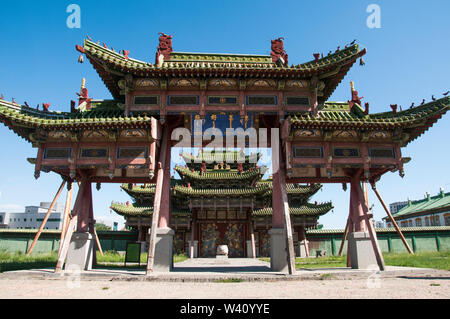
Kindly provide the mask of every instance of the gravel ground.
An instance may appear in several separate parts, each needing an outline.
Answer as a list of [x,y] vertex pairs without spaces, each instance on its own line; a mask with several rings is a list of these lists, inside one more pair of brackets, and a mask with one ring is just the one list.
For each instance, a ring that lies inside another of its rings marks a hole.
[[134,282],[101,280],[91,281],[75,281],[71,279],[64,280],[20,279],[0,279],[0,299],[17,298],[68,298],[72,299],[101,298],[127,298],[134,299],[141,298],[200,299],[223,298],[227,299],[266,298],[338,298],[342,299],[355,298],[450,298],[450,277],[434,277],[428,278],[416,277],[401,278],[361,279],[343,280],[329,279],[321,280],[262,282],[219,283],[208,282],[202,283],[154,282]]

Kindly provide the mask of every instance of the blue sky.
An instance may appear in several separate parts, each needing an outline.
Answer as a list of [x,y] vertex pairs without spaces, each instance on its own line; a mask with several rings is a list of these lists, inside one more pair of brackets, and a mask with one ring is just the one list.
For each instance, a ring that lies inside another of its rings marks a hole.
[[[357,39],[360,44],[368,49],[365,67],[355,65],[331,97],[335,101],[347,101],[350,97],[349,83],[352,79],[364,102],[370,102],[371,112],[389,111],[389,104],[398,104],[406,108],[413,102],[419,104],[424,97],[428,102],[433,94],[438,97],[449,89],[450,53],[450,22],[448,15],[450,4],[448,0],[412,1],[283,1],[279,3],[272,1],[78,1],[17,1],[2,2],[0,25],[0,38],[2,42],[0,53],[0,91],[9,101],[13,96],[19,104],[26,101],[32,106],[50,101],[52,110],[69,111],[71,101],[79,90],[82,76],[86,78],[90,95],[99,99],[112,97],[89,63],[79,64],[75,44],[81,44],[86,34],[115,48],[130,50],[130,56],[137,59],[153,62],[160,32],[173,35],[174,51],[261,54],[270,54],[270,40],[283,36],[290,63],[296,64],[312,60],[315,52],[326,53]],[[404,156],[411,156],[412,160],[405,168],[406,176],[402,179],[397,174],[387,173],[377,186],[388,203],[400,200],[422,198],[427,191],[434,195],[443,187],[447,191],[450,187],[450,174],[447,169],[450,155],[448,139],[450,117],[446,116],[421,137],[403,150]],[[36,156],[36,149],[4,127],[0,125],[0,211],[19,211],[25,206],[51,200],[61,180],[56,174],[43,174],[37,182],[33,176],[33,167],[25,159]],[[343,192],[341,185],[326,185],[312,200],[334,202],[335,211],[319,219],[327,228],[344,228],[348,212],[349,191]],[[130,198],[114,184],[104,184],[100,192],[94,191],[94,208],[97,219],[122,220],[116,214],[110,214],[109,207],[112,200],[125,202]],[[379,4],[381,11],[381,29],[369,29],[366,24],[367,14],[366,9],[369,4]],[[66,8],[73,2],[81,7],[81,29],[68,29]],[[374,214],[377,221],[386,215],[370,190],[370,202],[375,204]]]

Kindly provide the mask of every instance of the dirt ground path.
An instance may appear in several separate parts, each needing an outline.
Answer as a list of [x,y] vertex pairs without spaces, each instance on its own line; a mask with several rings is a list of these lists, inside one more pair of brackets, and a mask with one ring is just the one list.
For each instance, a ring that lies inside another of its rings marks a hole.
[[349,279],[337,280],[333,279],[293,281],[224,283],[204,282],[136,282],[99,280],[93,281],[84,280],[78,281],[71,279],[64,280],[40,279],[0,279],[0,299],[17,298],[68,298],[72,299],[85,298],[128,298],[132,299],[143,298],[200,299],[223,298],[243,299],[250,298],[337,298],[341,299],[358,298],[450,298],[450,277],[434,277],[428,278],[418,277],[414,278]]

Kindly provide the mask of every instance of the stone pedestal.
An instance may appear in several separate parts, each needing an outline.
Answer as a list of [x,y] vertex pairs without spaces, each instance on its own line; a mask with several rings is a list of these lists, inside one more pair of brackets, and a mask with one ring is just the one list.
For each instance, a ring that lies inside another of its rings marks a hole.
[[195,240],[193,242],[193,255],[192,257],[190,256],[191,252],[191,249],[190,242],[188,242],[187,253],[188,257],[190,258],[198,258],[198,242],[199,241]]
[[167,227],[168,228],[158,228],[157,230],[155,248],[155,255],[153,271],[156,272],[170,272],[173,267],[173,238],[175,233],[172,229]]
[[139,241],[141,249],[141,254],[143,253],[147,253],[149,248],[149,246],[148,248],[149,244],[148,241]]
[[256,256],[253,256],[252,249],[251,240],[247,240],[246,242],[247,258],[253,258]]
[[95,239],[93,238],[92,234],[84,232],[74,232],[72,236],[69,246],[65,265],[64,269],[69,271],[84,270],[91,270],[92,268]]
[[287,251],[285,233],[283,228],[273,228],[268,231],[270,238],[270,252],[271,260],[270,258],[271,268],[272,271],[283,272],[288,272]]
[[308,257],[308,247],[309,241],[305,240],[301,241],[298,243],[299,247],[299,257],[306,258],[304,257]]
[[378,265],[376,257],[369,234],[368,232],[355,232],[348,234],[348,250],[350,257],[352,269],[374,269],[374,267],[378,267]]

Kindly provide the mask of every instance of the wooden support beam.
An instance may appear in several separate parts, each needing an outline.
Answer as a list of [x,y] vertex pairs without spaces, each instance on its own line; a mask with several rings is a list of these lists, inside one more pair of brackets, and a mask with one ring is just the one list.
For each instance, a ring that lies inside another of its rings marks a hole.
[[[93,234],[95,237],[96,243],[98,248],[101,255],[102,257],[103,255],[103,253],[102,248],[100,243],[99,238],[96,231],[95,226],[94,226],[93,230]],[[95,251],[94,252],[95,254]]]
[[36,235],[26,255],[30,255],[34,248],[39,238],[54,207],[58,198],[61,193],[66,182],[67,181],[63,180],[46,214]]
[[63,242],[63,241],[65,237],[67,226],[69,219],[69,215],[71,211],[71,207],[73,191],[73,184],[71,181],[69,185],[68,184],[69,189],[67,194],[65,207],[64,211],[63,222],[61,228],[61,233],[58,251],[58,257],[60,254],[61,250]]
[[413,251],[410,247],[403,234],[393,216],[387,207],[381,196],[376,188],[376,184],[372,182],[372,188],[377,197],[382,205],[385,211],[389,217],[401,239],[407,250],[410,254],[414,255]]
[[60,253],[58,256],[58,260],[55,269],[55,273],[61,272],[61,271],[66,259],[69,247],[73,232],[74,232],[77,226],[77,218],[79,218],[75,215],[76,216],[70,216],[70,220],[68,224],[67,230]]
[[342,256],[343,252],[344,245],[348,235],[350,226],[350,218],[348,218],[347,221],[343,236],[340,246],[340,247],[339,251],[338,256]]
[[154,260],[155,254],[156,238],[160,212],[164,178],[164,166],[163,166],[166,162],[167,148],[170,147],[168,142],[169,138],[169,130],[167,125],[166,125],[163,132],[162,139],[162,144],[160,150],[160,161],[158,162],[156,187],[154,199],[154,208],[152,218],[152,224],[150,234],[149,248],[147,264],[146,275],[150,275],[153,270]]

